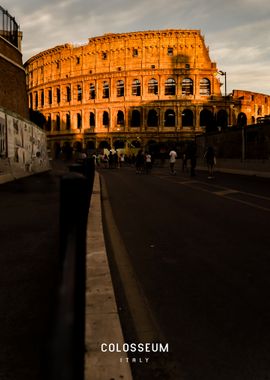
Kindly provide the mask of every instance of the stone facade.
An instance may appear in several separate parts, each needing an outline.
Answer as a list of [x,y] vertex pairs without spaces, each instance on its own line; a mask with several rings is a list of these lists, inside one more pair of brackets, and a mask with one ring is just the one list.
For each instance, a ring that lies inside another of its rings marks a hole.
[[179,143],[193,138],[204,131],[233,124],[241,110],[241,100],[221,96],[220,79],[216,65],[210,58],[208,49],[199,30],[162,30],[116,34],[109,34],[89,39],[88,44],[79,46],[68,44],[58,46],[40,53],[28,60],[26,64],[29,106],[43,113],[47,121],[46,128],[49,141],[52,149],[66,143],[73,145],[78,142],[89,149],[96,149],[105,147],[142,146],[146,147],[151,144],[165,142]]
[[[249,91],[241,90],[233,90],[232,97],[235,100],[235,107],[238,108],[236,124],[239,125],[249,125],[254,124],[260,121],[265,116],[270,114],[270,96],[265,94],[257,93]],[[237,99],[238,101],[238,107],[236,104]]]

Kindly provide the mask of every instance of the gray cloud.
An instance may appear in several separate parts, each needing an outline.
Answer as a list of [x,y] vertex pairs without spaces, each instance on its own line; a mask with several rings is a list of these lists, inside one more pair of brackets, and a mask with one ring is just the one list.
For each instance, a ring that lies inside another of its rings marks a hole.
[[109,32],[113,33],[143,30],[172,28],[187,29],[200,29],[210,50],[210,56],[217,64],[219,68],[227,72],[228,84],[228,91],[239,88],[266,93],[270,93],[270,75],[267,70],[270,65],[270,0],[215,0],[162,0],[57,0],[23,0],[2,0],[2,6],[12,14],[20,25],[23,32],[23,48],[24,60],[41,51],[67,42],[76,43],[87,43],[89,37],[97,36]]

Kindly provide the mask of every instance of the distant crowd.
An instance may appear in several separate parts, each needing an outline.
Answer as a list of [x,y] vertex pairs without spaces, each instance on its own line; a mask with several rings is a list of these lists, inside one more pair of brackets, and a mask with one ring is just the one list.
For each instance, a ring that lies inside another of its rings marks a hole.
[[[180,153],[173,149],[166,153],[161,154],[158,159],[149,152],[142,149],[139,149],[136,154],[134,153],[128,154],[116,152],[118,150],[110,149],[109,153],[91,152],[86,152],[85,150],[79,149],[73,151],[69,146],[63,147],[59,154],[59,158],[60,158],[66,161],[83,162],[88,157],[93,157],[96,167],[102,169],[111,169],[120,168],[124,166],[130,166],[136,168],[136,174],[150,174],[155,163],[159,160],[159,166],[163,167],[167,158],[169,161],[169,171],[171,175],[176,175],[175,165],[178,158],[182,159],[182,172],[190,172],[190,176],[195,176],[195,172],[197,160],[197,148],[195,143],[191,143],[186,150]],[[208,146],[204,154],[204,158],[208,168],[208,178],[210,179],[214,178],[213,175],[214,166],[216,165],[216,157],[214,148],[212,146]]]

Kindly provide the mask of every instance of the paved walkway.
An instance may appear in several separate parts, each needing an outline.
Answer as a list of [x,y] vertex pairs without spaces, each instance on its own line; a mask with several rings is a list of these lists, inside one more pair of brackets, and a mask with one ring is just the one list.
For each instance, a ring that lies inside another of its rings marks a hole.
[[[242,161],[238,159],[222,159],[218,158],[217,163],[214,169],[216,171],[227,173],[242,175],[255,176],[261,177],[268,178],[270,177],[270,164],[269,160],[246,160]],[[207,170],[205,160],[201,159],[198,159],[197,164],[197,170]]]

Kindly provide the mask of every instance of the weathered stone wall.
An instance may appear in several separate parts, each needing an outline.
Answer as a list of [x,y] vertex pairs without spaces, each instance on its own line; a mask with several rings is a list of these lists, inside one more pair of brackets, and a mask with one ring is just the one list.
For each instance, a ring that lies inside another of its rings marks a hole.
[[50,166],[47,150],[47,142],[45,132],[28,120],[13,112],[9,112],[5,109],[0,107],[0,183],[2,183],[33,174],[49,170]]
[[256,123],[259,118],[270,114],[270,96],[266,94],[258,93],[242,90],[233,90],[232,95],[234,99],[238,99],[240,102],[239,113],[241,112],[246,115],[247,123],[248,125]]

